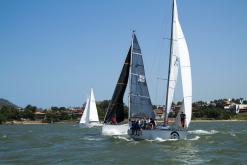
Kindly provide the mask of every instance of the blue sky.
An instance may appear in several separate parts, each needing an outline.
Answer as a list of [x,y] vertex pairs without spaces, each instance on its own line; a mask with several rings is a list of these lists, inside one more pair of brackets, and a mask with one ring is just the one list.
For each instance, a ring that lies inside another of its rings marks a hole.
[[[126,0],[122,1],[110,0],[34,0],[0,0],[0,98],[6,98],[20,106],[30,104],[45,108],[52,106],[80,106],[84,102],[92,87],[94,88],[96,99],[102,100],[111,98],[117,80],[131,40],[131,31],[135,30],[142,50],[148,84],[153,104],[159,104],[164,102],[165,89],[166,81],[157,80],[157,77],[167,78],[169,41],[163,38],[169,37],[170,33],[171,11],[171,0]],[[246,72],[247,52],[247,0],[177,0],[180,22],[188,44],[191,58],[193,86],[193,101],[202,100],[206,101],[221,98],[243,97],[247,100],[247,92],[246,88],[247,80]],[[176,101],[180,99],[182,91],[179,82],[175,97]]]

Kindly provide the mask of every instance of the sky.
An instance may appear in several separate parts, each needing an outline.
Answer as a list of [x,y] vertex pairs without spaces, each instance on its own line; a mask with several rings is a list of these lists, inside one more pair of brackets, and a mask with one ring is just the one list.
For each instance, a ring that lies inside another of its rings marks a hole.
[[[164,104],[166,81],[161,79],[167,78],[169,49],[169,43],[170,29],[172,0],[157,0],[153,1],[147,0],[52,0],[0,0],[0,98],[5,98],[22,107],[30,104],[44,108],[52,106],[82,106],[90,92],[90,88],[94,89],[96,100],[100,101],[111,98],[126,55],[131,42],[131,32],[135,30],[142,51],[149,91],[153,104]],[[182,27],[189,49],[192,67],[193,101],[208,101],[223,98],[237,98],[242,97],[247,100],[247,72],[247,0],[177,0],[180,23]],[[180,79],[175,94],[175,101],[181,100],[182,93]]]

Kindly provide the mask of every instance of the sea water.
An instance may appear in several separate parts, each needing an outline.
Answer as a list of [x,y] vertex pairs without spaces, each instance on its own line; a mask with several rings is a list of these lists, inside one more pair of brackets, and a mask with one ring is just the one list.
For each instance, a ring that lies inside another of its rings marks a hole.
[[31,164],[40,165],[44,164],[59,165],[68,165],[91,164],[95,165],[124,164],[128,165],[135,164],[147,165],[164,164],[246,164],[247,160],[247,122],[235,121],[237,122],[198,122],[192,123],[188,133],[187,140],[167,140],[161,139],[151,140],[135,141],[125,136],[118,136],[110,137],[101,135],[101,127],[87,128],[82,128],[77,124],[57,124],[35,125],[0,125],[0,164],[6,165],[10,164],[23,165]]

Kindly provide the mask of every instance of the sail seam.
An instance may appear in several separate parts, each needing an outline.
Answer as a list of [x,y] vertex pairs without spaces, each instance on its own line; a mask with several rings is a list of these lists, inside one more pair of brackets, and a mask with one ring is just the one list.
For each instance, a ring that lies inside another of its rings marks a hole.
[[[142,74],[130,73],[131,75],[136,76],[140,76]],[[144,75],[143,74],[143,76],[144,76]]]
[[143,55],[141,53],[133,52],[132,53],[132,54],[141,55]]
[[130,94],[131,96],[140,97],[146,98],[150,98],[151,97],[145,96],[140,95]]

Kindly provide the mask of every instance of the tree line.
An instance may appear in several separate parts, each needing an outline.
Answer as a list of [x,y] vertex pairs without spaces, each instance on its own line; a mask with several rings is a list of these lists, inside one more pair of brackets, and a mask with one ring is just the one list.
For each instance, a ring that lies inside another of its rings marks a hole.
[[[194,102],[192,106],[193,111],[192,112],[192,119],[229,119],[236,118],[236,115],[237,116],[235,112],[231,110],[225,110],[224,108],[226,100],[227,99],[218,99],[220,100],[216,100],[209,102],[211,103],[204,102],[202,101]],[[35,120],[35,112],[37,111],[37,107],[32,105],[27,105],[26,107],[22,109],[10,106],[5,106],[1,107],[0,112],[0,124],[1,124],[7,121],[20,120]],[[44,122],[55,122],[67,120],[78,120],[80,116],[77,116],[70,112],[68,108],[64,107],[52,107],[48,110],[49,109],[42,110],[45,114]],[[96,102],[97,106],[99,118],[102,121],[104,118],[107,108],[109,104],[110,100],[102,100],[104,101]],[[124,107],[124,113],[126,120],[128,117],[128,108],[125,104]],[[169,117],[174,117],[176,116],[176,112],[175,110],[169,114]],[[236,103],[240,103],[242,99],[232,99],[231,101],[235,102]],[[173,106],[180,105],[181,105],[181,102],[176,102],[178,103],[173,103]],[[246,99],[241,103],[247,103]]]

